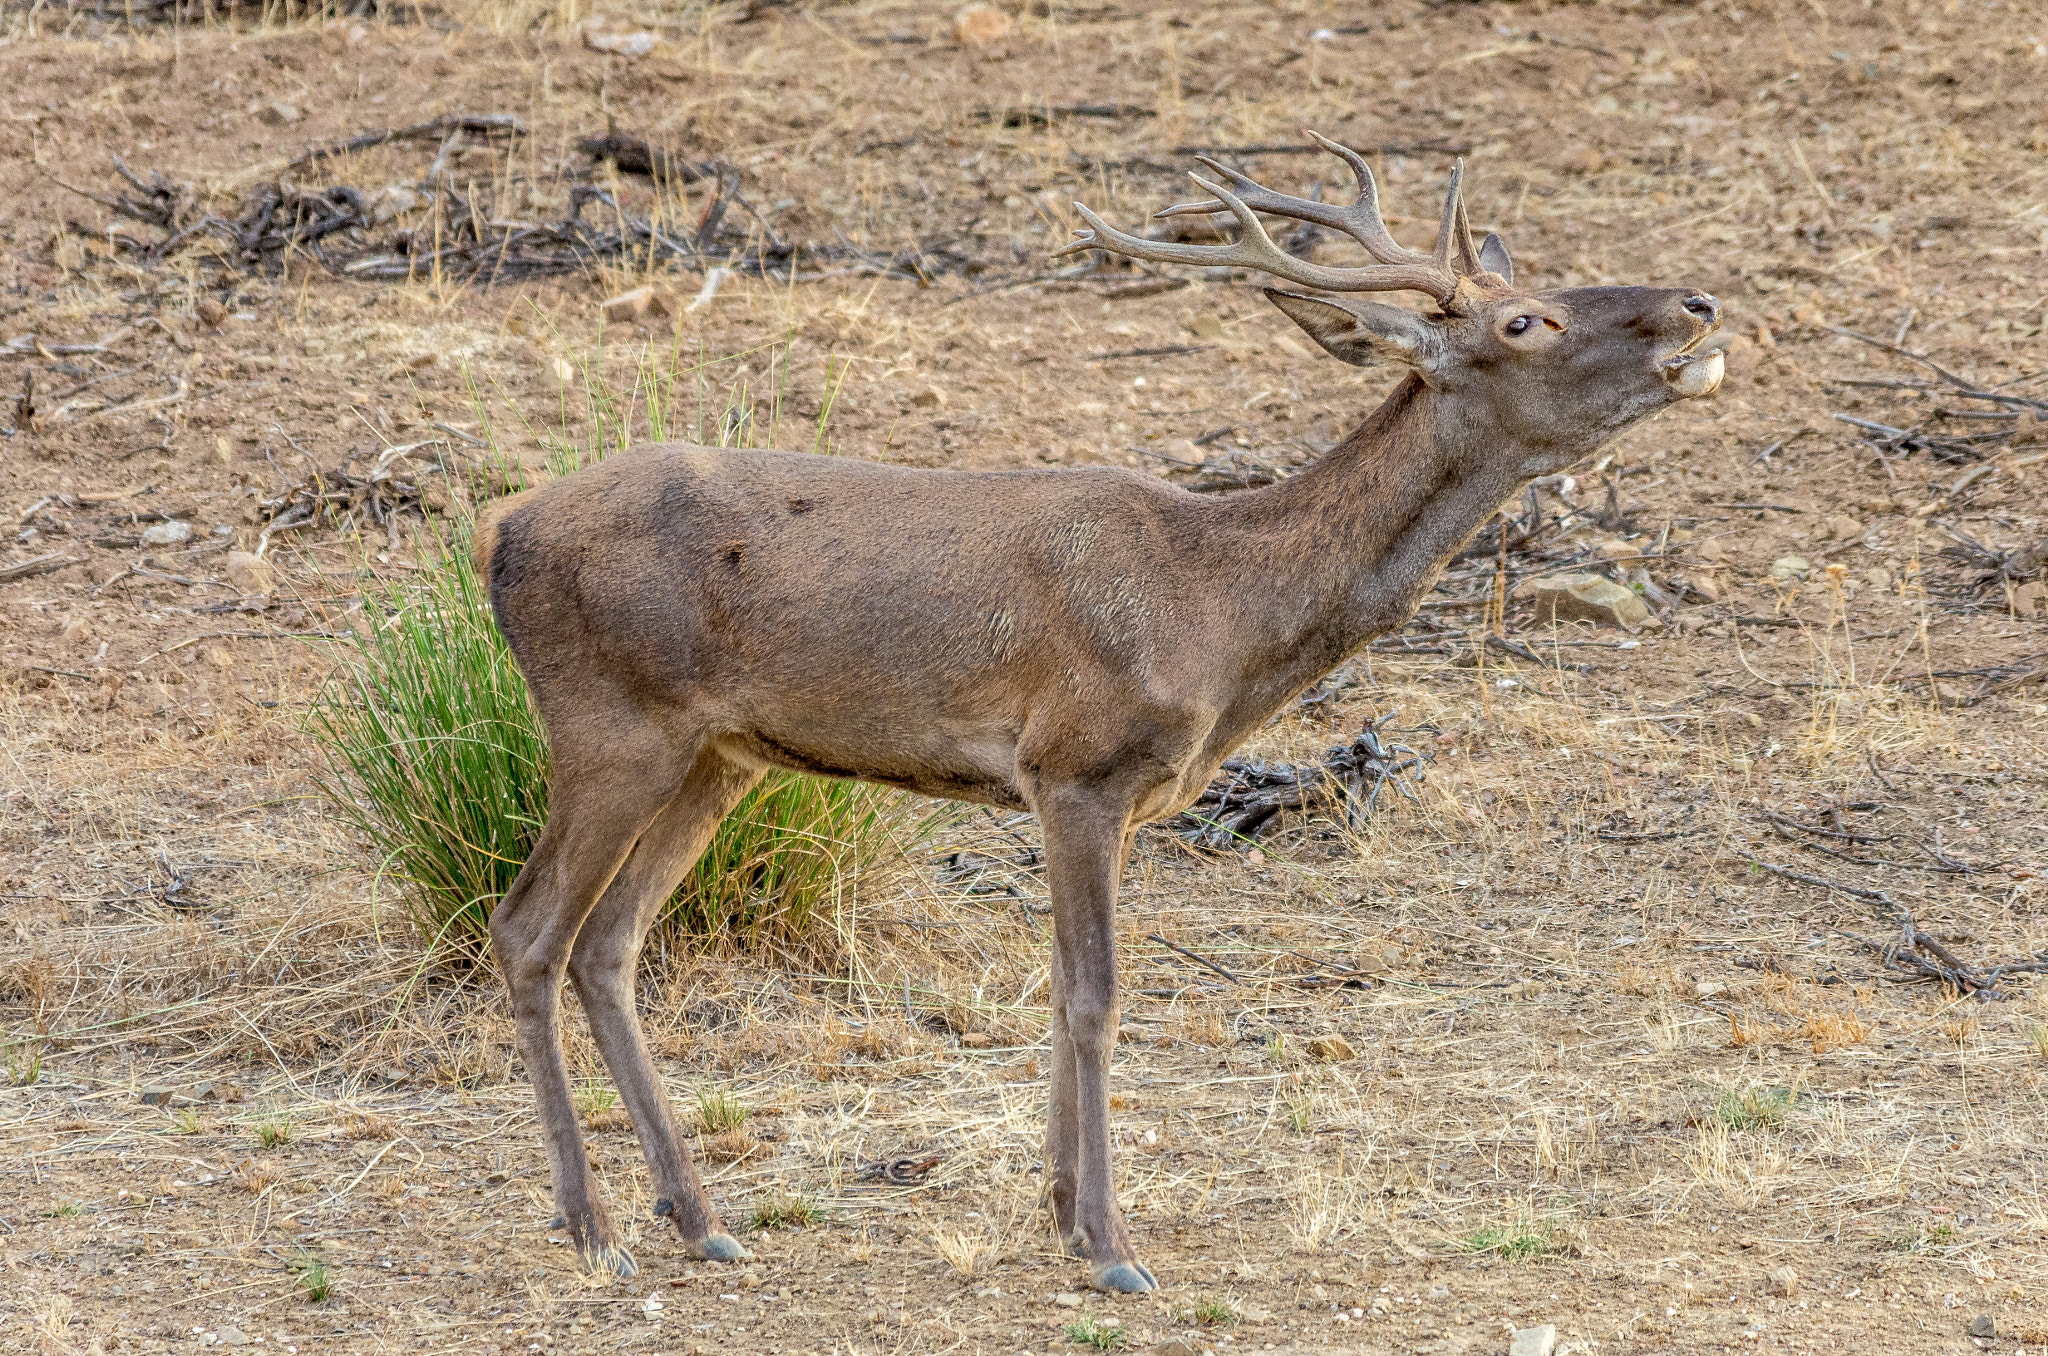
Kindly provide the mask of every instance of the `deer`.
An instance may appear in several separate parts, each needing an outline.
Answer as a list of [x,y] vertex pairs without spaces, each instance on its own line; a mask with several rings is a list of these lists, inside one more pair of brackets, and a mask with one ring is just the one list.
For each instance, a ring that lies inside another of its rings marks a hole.
[[[1228,244],[1184,243],[1125,234],[1077,203],[1085,227],[1060,253],[1093,250],[1161,264],[1249,270],[1305,290],[1264,289],[1269,301],[1336,360],[1394,368],[1393,390],[1340,444],[1293,475],[1251,490],[1199,496],[1138,470],[1102,465],[985,472],[893,466],[842,456],[668,444],[635,447],[497,503],[479,517],[472,548],[498,625],[528,683],[551,750],[550,809],[528,859],[490,917],[490,935],[535,1093],[559,1218],[587,1271],[628,1277],[637,1268],[591,1176],[561,1052],[560,988],[571,982],[641,1142],[656,1204],[691,1258],[727,1262],[751,1256],[722,1224],[683,1141],[635,1016],[636,956],[651,925],[725,816],[770,768],[847,779],[1034,814],[1041,828],[1053,920],[1045,1199],[1059,1246],[1103,1292],[1153,1291],[1114,1194],[1108,1075],[1120,1021],[1115,905],[1139,827],[1190,806],[1236,746],[1371,639],[1405,624],[1451,555],[1528,482],[1563,471],[1644,419],[1720,385],[1719,303],[1701,289],[1630,285],[1523,291],[1498,234],[1474,244],[1455,166],[1432,252],[1404,249],[1386,227],[1374,174],[1360,153],[1312,133],[1350,168],[1358,189],[1349,205],[1282,195],[1207,157],[1206,198],[1165,208],[1158,217],[1227,213],[1238,229]],[[1366,264],[1320,265],[1277,247],[1260,214],[1324,226],[1363,248]],[[1419,292],[1435,309],[1407,310],[1360,294]]]

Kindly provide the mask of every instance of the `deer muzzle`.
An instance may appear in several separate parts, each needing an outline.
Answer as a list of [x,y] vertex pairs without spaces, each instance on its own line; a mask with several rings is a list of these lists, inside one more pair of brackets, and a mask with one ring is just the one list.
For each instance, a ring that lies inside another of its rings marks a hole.
[[1724,355],[1719,349],[1703,353],[1678,353],[1662,361],[1661,368],[1664,379],[1678,398],[1691,398],[1712,393],[1720,386],[1725,372]]

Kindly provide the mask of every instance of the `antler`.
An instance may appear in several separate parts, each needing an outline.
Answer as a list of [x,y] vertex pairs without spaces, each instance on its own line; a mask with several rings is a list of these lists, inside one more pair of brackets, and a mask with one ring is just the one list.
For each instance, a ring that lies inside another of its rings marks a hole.
[[[1487,272],[1473,244],[1461,194],[1462,160],[1454,167],[1434,252],[1426,254],[1406,249],[1394,241],[1381,215],[1377,183],[1362,155],[1311,130],[1307,133],[1321,146],[1345,160],[1358,180],[1358,197],[1349,207],[1276,193],[1210,157],[1198,157],[1206,167],[1231,183],[1231,190],[1191,174],[1193,181],[1216,196],[1211,199],[1174,205],[1155,214],[1158,218],[1229,211],[1243,228],[1239,240],[1226,245],[1206,246],[1146,240],[1111,228],[1084,205],[1074,204],[1091,228],[1057,253],[1061,255],[1095,247],[1153,262],[1250,267],[1298,284],[1326,291],[1419,290],[1446,304],[1457,294],[1459,278]],[[1275,244],[1255,216],[1256,212],[1308,221],[1343,232],[1364,247],[1377,264],[1359,268],[1325,268],[1288,255]]]

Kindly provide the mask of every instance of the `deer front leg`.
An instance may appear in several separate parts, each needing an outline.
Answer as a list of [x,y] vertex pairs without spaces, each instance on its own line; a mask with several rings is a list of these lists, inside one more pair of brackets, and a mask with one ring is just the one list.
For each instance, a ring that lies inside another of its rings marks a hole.
[[1138,1261],[1115,1198],[1109,1127],[1108,1072],[1119,1020],[1114,933],[1114,909],[1132,799],[1079,788],[1060,788],[1040,795],[1036,808],[1044,830],[1054,914],[1052,1104],[1048,1122],[1047,1150],[1053,1211],[1065,1248],[1089,1261],[1091,1284],[1109,1292],[1141,1292],[1158,1288],[1153,1274]]

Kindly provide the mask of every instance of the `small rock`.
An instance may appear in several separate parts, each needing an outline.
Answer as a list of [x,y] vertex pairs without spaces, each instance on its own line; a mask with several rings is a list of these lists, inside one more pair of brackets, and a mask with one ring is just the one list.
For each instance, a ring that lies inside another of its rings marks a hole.
[[229,581],[245,595],[268,595],[276,586],[276,571],[270,563],[250,552],[232,551],[227,554],[225,568]]
[[1582,144],[1566,154],[1563,161],[1563,167],[1567,170],[1583,174],[1593,174],[1598,172],[1605,166],[1605,158],[1597,148]]
[[1973,1319],[1968,1328],[1969,1335],[1978,1338],[1993,1338],[1997,1336],[1996,1323],[1992,1316],[1987,1314],[1980,1314]]
[[1178,461],[1194,464],[1199,464],[1204,460],[1201,449],[1189,438],[1176,438],[1168,442],[1163,450],[1163,455],[1173,458]]
[[1701,1000],[1712,998],[1725,992],[1729,987],[1725,982],[1702,980],[1695,984],[1696,997]]
[[238,1346],[247,1344],[250,1340],[243,1331],[235,1327],[230,1326],[219,1329],[215,1335],[215,1341],[217,1345],[226,1346]]
[[1827,519],[1827,526],[1835,540],[1848,541],[1863,538],[1866,526],[1855,519],[1844,515],[1837,515]]
[[1654,620],[1644,600],[1628,587],[1596,575],[1569,575],[1539,583],[1533,592],[1539,622],[1555,619],[1560,621],[1583,620],[1633,631]]
[[190,523],[176,520],[152,525],[142,532],[141,540],[145,545],[164,546],[180,544],[189,540],[194,533]]
[[656,34],[643,30],[604,32],[586,30],[584,36],[585,44],[593,50],[630,58],[641,57],[652,51],[657,43]]
[[1892,578],[1888,570],[1881,567],[1875,567],[1865,572],[1861,577],[1861,581],[1869,587],[1882,591],[1889,591],[1892,585]]
[[1067,1308],[1080,1308],[1083,1302],[1083,1298],[1078,1292],[1062,1292],[1054,1295],[1053,1302],[1056,1306]]
[[605,319],[617,323],[676,315],[680,313],[680,306],[674,297],[650,283],[615,296],[601,303],[600,309]]
[[1702,572],[1691,576],[1686,581],[1690,589],[1710,601],[1718,601],[1725,595],[1725,587],[1721,580],[1714,574]]
[[1311,1039],[1307,1044],[1307,1050],[1313,1058],[1326,1062],[1342,1062],[1356,1058],[1356,1052],[1346,1039],[1339,1035],[1323,1035]]
[[991,1036],[985,1032],[971,1032],[962,1034],[960,1042],[963,1048],[972,1049],[989,1049],[993,1044]]
[[551,360],[550,369],[558,381],[564,385],[573,381],[576,375],[576,369],[563,358],[556,357]]
[[1818,327],[1825,325],[1826,319],[1824,312],[1819,307],[1810,305],[1801,307],[1795,310],[1792,317],[1794,321],[1802,325]]
[[1790,1298],[1796,1294],[1800,1278],[1796,1270],[1788,1264],[1780,1266],[1769,1271],[1766,1276],[1767,1285],[1772,1294],[1782,1298]]
[[177,1089],[163,1085],[151,1085],[143,1088],[138,1099],[143,1105],[160,1106],[168,1105],[179,1096]]
[[209,297],[200,300],[195,309],[196,314],[201,321],[210,328],[216,327],[225,322],[230,313],[225,305],[216,299]]
[[1222,319],[1214,315],[1204,315],[1191,318],[1185,322],[1185,327],[1192,336],[1199,339],[1214,341],[1224,339],[1226,331]]
[[265,106],[257,112],[258,120],[269,126],[279,126],[295,123],[304,115],[297,106],[287,102],[275,101]]
[[1557,1344],[1556,1328],[1552,1325],[1545,1324],[1515,1330],[1508,1349],[1509,1356],[1552,1356]]
[[2013,613],[2022,618],[2038,620],[2048,618],[2048,582],[2036,580],[2022,585],[2015,590],[2011,598]]
[[911,398],[911,404],[917,408],[932,409],[942,407],[947,403],[947,396],[943,390],[935,386],[916,392]]
[[391,184],[384,187],[370,200],[370,213],[374,224],[385,224],[399,216],[412,211],[422,203],[422,196],[408,186],[397,184]]
[[966,7],[956,13],[953,20],[953,35],[958,42],[981,46],[1001,40],[1009,34],[1014,22],[1008,13],[992,4],[978,3]]
[[1214,1350],[1188,1337],[1171,1337],[1146,1349],[1144,1356],[1204,1356]]
[[1787,555],[1774,560],[1770,568],[1770,577],[1777,580],[1803,579],[1811,569],[1810,562],[1804,557],[1796,555]]

